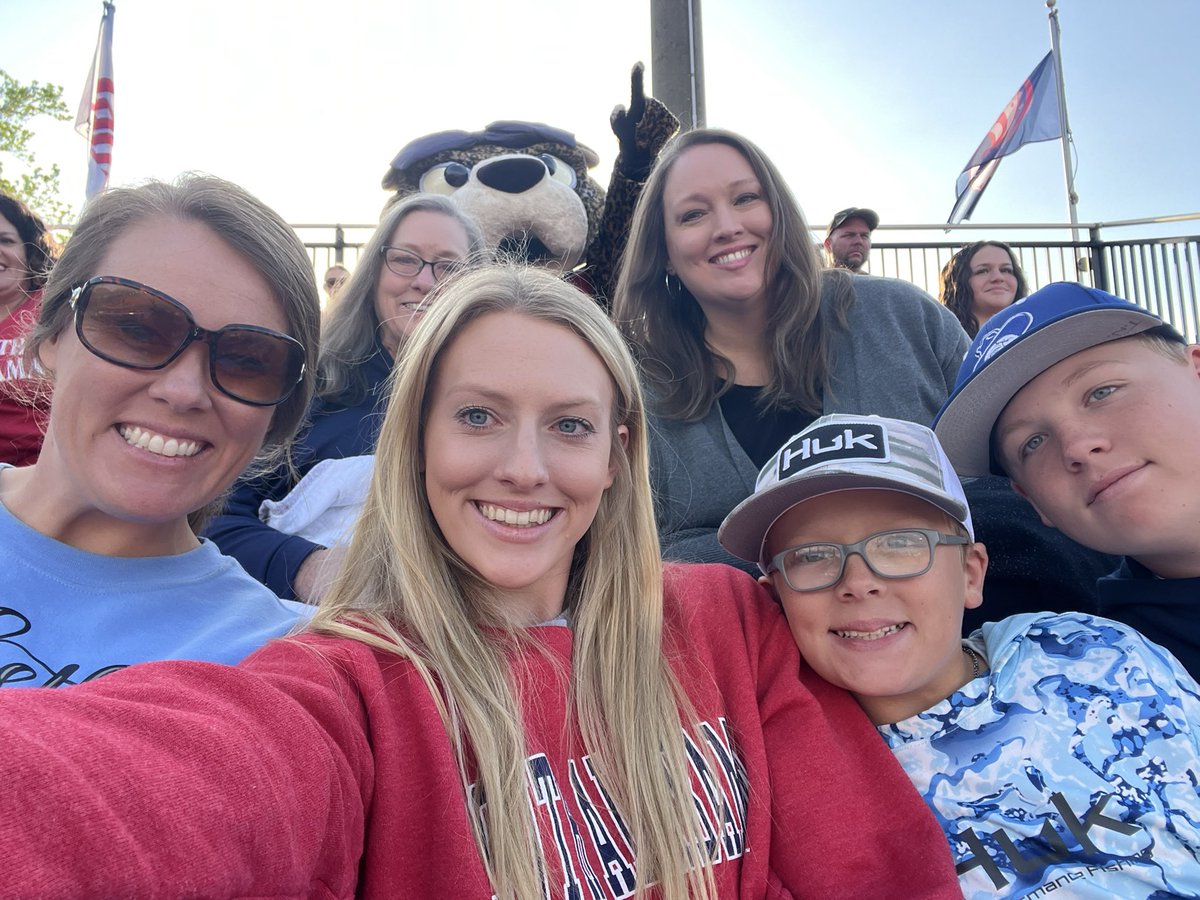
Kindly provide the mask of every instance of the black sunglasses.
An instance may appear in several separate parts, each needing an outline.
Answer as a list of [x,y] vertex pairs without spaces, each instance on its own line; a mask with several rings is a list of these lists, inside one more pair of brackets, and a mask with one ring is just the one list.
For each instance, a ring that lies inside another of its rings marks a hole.
[[197,326],[188,307],[166,294],[132,280],[111,276],[97,276],[71,290],[69,302],[74,312],[75,332],[84,347],[101,359],[123,367],[141,370],[165,369],[195,340],[208,343],[210,379],[217,390],[237,401],[256,406],[273,406],[285,401],[301,380],[305,370],[305,346],[290,336],[263,327],[234,323],[213,331]]

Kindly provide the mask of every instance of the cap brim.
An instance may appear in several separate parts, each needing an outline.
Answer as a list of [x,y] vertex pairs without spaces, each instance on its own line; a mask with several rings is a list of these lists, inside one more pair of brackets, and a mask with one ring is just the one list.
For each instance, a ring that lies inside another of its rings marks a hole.
[[918,484],[909,484],[893,470],[887,478],[853,472],[829,471],[820,475],[811,475],[791,481],[786,480],[746,498],[726,517],[718,531],[718,541],[728,552],[741,559],[763,565],[764,545],[769,530],[782,515],[798,503],[834,492],[858,489],[876,489],[908,494],[927,501],[945,512],[956,521],[962,521],[967,514],[967,508],[957,508],[945,497]]
[[1013,397],[1036,376],[1081,350],[1137,334],[1164,325],[1153,313],[1133,311],[1123,304],[1076,309],[1043,324],[1034,331],[1016,341],[977,369],[951,396],[935,422],[934,431],[959,475],[965,477],[1005,473],[993,470],[991,462],[991,436],[997,420]]
[[877,229],[880,220],[878,214],[872,210],[859,208],[849,212],[845,215],[839,214],[832,220],[827,228],[826,233],[827,238],[831,235],[833,231],[842,226],[847,221],[854,218],[861,218],[868,226],[869,231],[873,231]]

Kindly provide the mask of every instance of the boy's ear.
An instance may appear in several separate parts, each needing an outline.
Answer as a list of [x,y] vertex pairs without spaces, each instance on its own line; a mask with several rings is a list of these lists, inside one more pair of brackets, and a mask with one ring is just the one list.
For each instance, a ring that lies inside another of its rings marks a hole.
[[757,580],[759,584],[763,586],[771,595],[776,601],[780,601],[780,597],[775,587],[773,579],[767,575],[760,575]]
[[1193,344],[1188,346],[1186,350],[1189,361],[1198,377],[1200,377],[1200,344]]
[[984,544],[977,542],[967,546],[964,558],[965,589],[964,608],[971,609],[979,607],[983,601],[983,588],[988,562],[988,554]]
[[1037,504],[1021,485],[1014,480],[1010,479],[1010,483],[1015,493],[1024,498],[1033,508],[1038,515],[1043,525],[1049,528],[1058,528],[1040,509]]

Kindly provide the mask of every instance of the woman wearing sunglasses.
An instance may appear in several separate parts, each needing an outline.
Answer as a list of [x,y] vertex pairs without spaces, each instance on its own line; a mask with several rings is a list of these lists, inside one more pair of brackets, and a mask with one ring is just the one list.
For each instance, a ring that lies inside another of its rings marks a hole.
[[193,531],[208,509],[261,450],[278,451],[292,438],[311,391],[319,312],[310,263],[294,232],[276,214],[241,189],[217,178],[190,176],[173,185],[158,183],[106,192],[89,204],[46,284],[42,308],[26,349],[53,381],[54,392],[41,456],[32,467],[0,469],[0,564],[5,587],[0,615],[0,686],[72,685],[139,661],[173,658],[236,662],[270,638],[288,632],[304,615],[301,606],[281,602]]
[[343,556],[342,545],[327,547],[301,534],[278,531],[259,518],[264,506],[277,504],[294,489],[299,479],[322,462],[362,457],[372,454],[386,402],[388,378],[396,355],[425,313],[434,287],[469,257],[483,252],[483,238],[478,226],[443,195],[416,194],[391,207],[366,245],[352,276],[340,289],[337,302],[324,323],[316,398],[309,416],[309,426],[298,440],[289,466],[238,482],[222,514],[214,518],[205,533],[280,597],[318,603]]

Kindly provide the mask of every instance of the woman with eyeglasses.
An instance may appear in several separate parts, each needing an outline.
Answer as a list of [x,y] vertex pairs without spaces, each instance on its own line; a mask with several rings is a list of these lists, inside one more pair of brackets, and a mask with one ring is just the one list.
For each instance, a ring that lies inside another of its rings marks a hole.
[[[365,246],[353,275],[340,289],[338,299],[323,325],[316,397],[308,416],[308,427],[299,437],[289,466],[241,480],[230,495],[223,513],[213,519],[205,533],[250,573],[282,598],[318,603],[344,555],[344,543],[325,546],[326,535],[297,528],[287,533],[264,522],[265,511],[304,505],[304,495],[285,500],[301,478],[320,464],[340,460],[369,463],[386,403],[388,378],[398,352],[424,315],[436,285],[471,256],[483,253],[484,241],[478,226],[447,197],[416,193],[390,208]],[[329,473],[335,483],[359,470],[352,466]]]
[[647,427],[635,366],[620,335],[595,302],[544,269],[481,267],[451,281],[398,360],[368,499],[345,565],[305,634],[274,642],[238,667],[166,662],[134,668],[71,691],[0,693],[0,779],[9,797],[28,798],[36,828],[16,814],[0,817],[6,895],[60,897],[310,897],[485,900],[758,900],[797,897],[960,897],[942,831],[850,695],[813,676],[800,658],[779,609],[753,580],[727,566],[663,566],[659,557],[648,474]]
[[26,335],[36,321],[43,286],[54,259],[54,246],[42,220],[21,201],[0,193],[0,462],[21,466],[35,462],[41,445],[49,393],[23,354]]
[[320,311],[307,255],[288,224],[236,185],[212,177],[188,176],[173,184],[155,182],[106,192],[90,202],[48,280],[37,324],[27,340],[27,352],[44,370],[55,388],[40,458],[28,468],[0,467],[0,569],[5,575],[0,615],[0,686],[73,685],[140,661],[177,658],[233,662],[304,620],[305,608],[277,599],[194,531],[212,504],[257,455],[281,451],[291,439],[310,397]]

